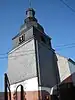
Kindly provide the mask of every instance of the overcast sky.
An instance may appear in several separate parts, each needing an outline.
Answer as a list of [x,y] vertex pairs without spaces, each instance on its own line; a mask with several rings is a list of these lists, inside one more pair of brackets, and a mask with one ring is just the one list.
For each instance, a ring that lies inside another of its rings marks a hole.
[[[69,58],[69,57],[75,60],[75,0],[64,0],[64,2],[68,4],[70,7],[70,8],[62,3],[61,0],[31,0],[32,2],[32,7],[35,9],[36,13],[36,18],[37,18],[39,23],[44,27],[45,31],[52,39],[52,45],[56,52],[64,56]],[[3,82],[4,74],[7,70],[8,65],[7,52],[12,49],[12,38],[17,34],[18,34],[20,27],[24,22],[24,18],[26,17],[25,12],[26,10],[29,6],[28,0],[0,0],[0,47],[1,45],[0,50],[0,91],[3,91],[3,87],[4,83]],[[59,47],[60,45],[60,49]],[[73,9],[70,9],[71,8]]]

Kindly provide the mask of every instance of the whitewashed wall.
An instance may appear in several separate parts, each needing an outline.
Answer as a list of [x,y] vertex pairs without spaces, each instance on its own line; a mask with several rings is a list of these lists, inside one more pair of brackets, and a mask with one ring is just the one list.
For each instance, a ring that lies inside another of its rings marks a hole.
[[[11,88],[11,92],[15,92],[15,91],[17,87],[17,86],[21,84],[24,88],[24,91],[38,91],[38,78],[36,77],[32,78],[21,82],[15,83],[17,84],[12,84],[10,88]],[[20,87],[18,87],[17,91],[20,91]]]
[[[51,88],[38,86],[38,77],[35,77],[30,79],[17,83],[13,84],[10,86],[11,92],[15,92],[16,91],[16,87],[17,89],[18,92],[21,91],[21,87],[19,85],[22,85],[24,90],[24,91],[28,92],[26,91],[31,91],[29,92],[34,91],[39,91],[43,90],[47,91],[50,95],[51,93],[52,92],[53,94],[53,91],[51,91],[52,89]],[[18,85],[19,87],[17,88]]]
[[68,61],[68,59],[64,57],[57,54],[56,54],[58,61],[57,62],[59,71],[60,79],[61,82],[71,75],[69,66]]

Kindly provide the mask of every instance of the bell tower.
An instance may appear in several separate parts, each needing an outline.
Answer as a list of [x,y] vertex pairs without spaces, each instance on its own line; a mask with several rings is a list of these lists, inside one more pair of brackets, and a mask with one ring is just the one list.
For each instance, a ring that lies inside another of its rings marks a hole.
[[26,100],[44,100],[47,94],[47,96],[49,96],[51,91],[51,88],[55,85],[57,84],[58,80],[58,76],[56,72],[57,71],[56,64],[55,52],[54,51],[52,48],[51,43],[51,39],[44,31],[43,27],[39,24],[37,19],[35,17],[35,12],[33,8],[28,8],[26,12],[26,17],[24,21],[24,23],[20,28],[20,30],[18,34],[13,38],[12,37],[13,46],[12,50],[9,52],[8,57],[8,75],[11,86],[11,89],[12,93],[14,92],[18,84],[19,86],[19,84],[23,85],[24,89],[24,90],[26,93]]

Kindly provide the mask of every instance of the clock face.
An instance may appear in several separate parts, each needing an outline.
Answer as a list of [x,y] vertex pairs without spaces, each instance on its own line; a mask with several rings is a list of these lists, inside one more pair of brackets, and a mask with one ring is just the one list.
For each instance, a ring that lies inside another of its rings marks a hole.
[[25,34],[24,34],[20,36],[19,39],[19,44],[20,44],[25,41]]

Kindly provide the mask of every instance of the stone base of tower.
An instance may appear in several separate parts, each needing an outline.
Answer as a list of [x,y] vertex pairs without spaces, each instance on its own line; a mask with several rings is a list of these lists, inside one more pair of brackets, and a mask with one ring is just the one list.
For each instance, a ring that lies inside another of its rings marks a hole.
[[[50,95],[47,91],[43,90],[44,91],[28,91],[23,93],[24,95],[24,100],[51,100],[51,96]],[[16,95],[13,91],[11,94],[11,100],[16,100]],[[21,93],[19,92],[17,92],[17,100],[21,100]],[[9,100],[10,100],[10,99],[9,98]]]
[[27,80],[17,83],[13,84],[10,86],[11,92],[11,96],[12,100],[16,100],[15,97],[16,99],[16,92],[17,94],[17,100],[21,100],[20,97],[21,99],[21,87],[20,87],[22,84],[23,88],[24,93],[23,94],[25,99],[26,97],[26,100],[46,100],[47,97],[47,100],[48,100],[49,97],[49,100],[52,100],[50,99],[50,95],[51,89],[47,87],[45,87],[39,86],[38,82],[38,78],[36,77],[33,78],[31,78]]

